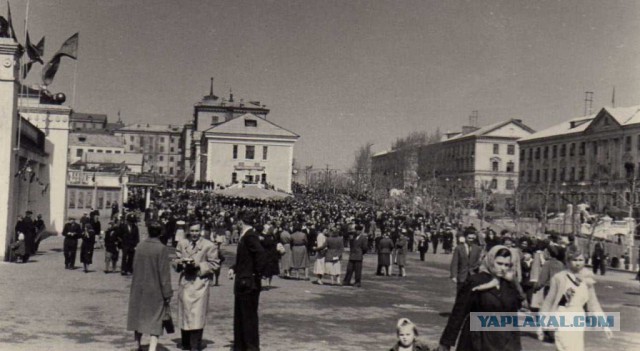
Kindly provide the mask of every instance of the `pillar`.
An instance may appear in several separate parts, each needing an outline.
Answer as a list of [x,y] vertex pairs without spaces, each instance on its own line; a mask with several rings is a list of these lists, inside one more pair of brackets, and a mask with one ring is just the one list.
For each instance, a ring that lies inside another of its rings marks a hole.
[[10,38],[0,38],[0,163],[3,167],[0,167],[0,244],[3,248],[0,252],[1,258],[6,261],[9,257],[8,250],[14,230],[16,210],[13,196],[16,179],[14,175],[17,171],[17,162],[14,152],[17,140],[18,119],[17,114],[17,106],[18,78],[20,63],[17,55],[18,44]]

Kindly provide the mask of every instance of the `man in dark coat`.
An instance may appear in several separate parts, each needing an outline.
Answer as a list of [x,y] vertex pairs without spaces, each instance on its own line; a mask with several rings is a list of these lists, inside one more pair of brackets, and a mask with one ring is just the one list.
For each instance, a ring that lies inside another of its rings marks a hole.
[[136,218],[132,215],[128,215],[126,223],[120,225],[119,232],[122,248],[121,275],[125,275],[132,274],[133,270],[133,261],[136,247],[140,240],[139,230],[136,224]]
[[261,289],[261,277],[266,265],[266,258],[264,249],[260,242],[260,238],[253,228],[254,216],[248,212],[242,212],[240,216],[242,227],[236,255],[236,261],[229,271],[229,278],[235,277],[234,290],[235,297],[234,306],[234,345],[233,350],[240,351],[259,350],[259,324],[258,313],[259,297]]
[[109,226],[105,232],[104,244],[105,248],[105,273],[115,272],[121,245],[118,229],[113,221],[109,221]]
[[593,274],[597,274],[598,270],[600,270],[601,275],[605,275],[606,269],[606,256],[607,256],[604,243],[602,239],[598,239],[595,245],[594,250],[592,257],[592,262]]
[[394,248],[394,244],[387,233],[385,233],[382,238],[379,242],[378,247],[378,266],[377,270],[376,275],[383,275],[382,271],[383,267],[385,271],[384,275],[389,276],[390,274],[389,268],[391,263],[391,254]]
[[74,269],[75,265],[76,254],[78,246],[78,240],[82,235],[82,227],[77,223],[73,217],[69,217],[69,221],[64,225],[62,235],[65,237],[63,245],[63,249],[65,260],[65,269]]
[[450,276],[452,281],[456,283],[457,291],[459,292],[469,276],[477,272],[480,266],[482,249],[473,241],[463,236],[459,237],[459,243],[453,252],[452,260],[450,266]]
[[34,222],[35,227],[36,231],[36,236],[34,245],[34,252],[37,253],[39,246],[40,242],[46,238],[45,236],[44,238],[46,226],[43,219],[41,214],[37,214],[37,218]]
[[35,255],[35,249],[36,227],[34,222],[31,217],[33,213],[32,211],[27,211],[22,223],[22,231],[25,237],[25,246],[27,255]]
[[440,238],[440,234],[436,231],[435,230],[432,234],[431,239],[433,249],[433,253],[436,254]]
[[359,224],[355,227],[356,232],[359,234],[351,241],[350,248],[349,260],[347,265],[347,269],[343,283],[346,287],[351,285],[351,278],[355,271],[355,282],[354,286],[361,287],[361,278],[363,258],[364,254],[367,252],[368,246],[368,240],[364,231],[364,227]]

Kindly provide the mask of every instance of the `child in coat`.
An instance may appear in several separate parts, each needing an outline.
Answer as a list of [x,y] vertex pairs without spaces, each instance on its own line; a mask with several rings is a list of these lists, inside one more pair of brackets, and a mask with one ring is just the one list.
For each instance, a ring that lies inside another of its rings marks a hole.
[[398,342],[388,351],[430,351],[429,347],[425,344],[415,339],[418,335],[417,327],[410,320],[406,318],[401,318],[397,324],[397,332]]
[[28,260],[28,256],[26,252],[25,238],[23,233],[20,232],[18,236],[18,241],[17,241],[11,245],[11,260],[16,262],[19,258],[23,264],[24,263]]

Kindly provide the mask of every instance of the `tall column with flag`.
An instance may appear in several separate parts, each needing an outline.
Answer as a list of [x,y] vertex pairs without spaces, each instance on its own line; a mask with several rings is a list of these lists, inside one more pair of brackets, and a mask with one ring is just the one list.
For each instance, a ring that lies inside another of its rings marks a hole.
[[8,249],[14,229],[15,212],[14,187],[17,180],[14,176],[17,169],[17,160],[14,156],[14,149],[17,139],[18,123],[17,102],[20,60],[19,53],[19,45],[13,38],[0,37],[0,165],[0,211],[0,259],[8,259]]

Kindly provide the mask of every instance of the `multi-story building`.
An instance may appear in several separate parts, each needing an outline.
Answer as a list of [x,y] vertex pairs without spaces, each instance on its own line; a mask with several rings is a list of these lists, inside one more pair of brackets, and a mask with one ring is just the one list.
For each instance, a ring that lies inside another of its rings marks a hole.
[[86,161],[87,155],[95,153],[98,154],[123,154],[125,150],[122,139],[121,137],[106,134],[74,132],[69,133],[68,152],[67,160],[70,165],[78,161]]
[[167,177],[176,179],[183,176],[184,172],[182,158],[183,158],[182,141],[183,127],[175,125],[130,124],[113,132],[115,135],[122,138],[125,153],[140,153],[144,155],[144,161],[143,172],[148,173],[152,173]]
[[211,85],[210,93],[194,106],[194,115],[192,147],[192,158],[194,173],[194,181],[212,182],[225,186],[239,182],[268,184],[287,192],[291,192],[291,187],[293,164],[293,147],[299,136],[267,120],[268,109],[256,101],[246,102],[242,99],[235,101],[231,93],[229,99],[219,98],[213,94],[213,85]]
[[425,145],[406,150],[396,150],[375,155],[372,159],[372,181],[399,188],[412,188],[430,181],[435,181],[446,187],[455,187],[458,192],[473,195],[480,189],[491,189],[492,193],[508,195],[513,193],[517,185],[518,171],[518,149],[517,140],[533,133],[532,129],[517,119],[511,119],[479,128],[467,126],[463,127],[461,132],[446,133],[439,142]]
[[119,115],[118,121],[112,123],[108,122],[108,118],[106,114],[83,113],[72,111],[70,119],[70,125],[71,131],[90,133],[100,133],[113,134],[113,131],[123,127],[125,126]]
[[537,206],[541,203],[546,203],[549,210],[562,210],[569,204],[588,203],[593,211],[600,211],[628,213],[631,206],[638,203],[636,180],[640,178],[640,106],[624,108],[603,108],[596,114],[570,119],[519,140],[520,150],[519,157],[521,166],[519,176],[522,191],[529,206]]

